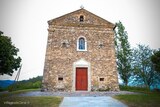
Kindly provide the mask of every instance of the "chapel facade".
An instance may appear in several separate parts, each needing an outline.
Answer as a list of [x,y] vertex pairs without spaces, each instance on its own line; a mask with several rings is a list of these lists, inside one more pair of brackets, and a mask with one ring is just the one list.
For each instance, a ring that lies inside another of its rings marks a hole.
[[65,91],[69,92],[74,91],[119,91],[119,87],[117,69],[115,52],[114,39],[114,31],[115,25],[108,21],[90,12],[85,9],[81,8],[81,9],[75,11],[54,19],[48,21],[49,28],[48,29],[48,38],[46,52],[44,70],[43,78],[42,83],[42,90],[47,91]]

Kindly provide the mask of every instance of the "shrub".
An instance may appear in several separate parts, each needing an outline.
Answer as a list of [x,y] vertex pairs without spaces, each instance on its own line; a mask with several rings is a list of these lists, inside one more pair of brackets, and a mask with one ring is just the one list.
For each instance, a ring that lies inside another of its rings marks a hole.
[[0,92],[5,91],[7,89],[0,87]]
[[138,91],[145,92],[143,91],[147,92],[151,90],[150,89],[146,87],[142,87],[130,86],[119,85],[121,91]]
[[160,89],[156,88],[152,90],[155,92],[160,92]]

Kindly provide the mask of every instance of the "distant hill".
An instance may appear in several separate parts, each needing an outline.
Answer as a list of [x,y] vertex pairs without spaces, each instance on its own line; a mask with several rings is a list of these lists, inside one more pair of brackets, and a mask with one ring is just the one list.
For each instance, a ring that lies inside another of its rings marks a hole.
[[9,91],[16,90],[28,89],[32,89],[41,88],[41,84],[43,76],[38,76],[36,77],[28,79],[30,80],[25,80],[19,81],[14,84],[10,85],[8,88]]
[[[38,83],[39,86],[39,84],[42,80],[42,76],[36,76],[38,77],[31,78],[27,80],[24,80],[16,82],[16,84],[23,85],[28,85],[29,83],[31,84],[38,85],[34,83]],[[0,80],[0,87],[3,88],[7,88],[8,86],[12,86],[14,82],[14,80]]]
[[13,84],[15,82],[12,80],[0,80],[0,86],[1,88],[5,88]]
[[25,80],[19,81],[19,83],[23,83],[32,82],[33,83],[38,81],[42,81],[43,76],[39,76],[31,78],[29,80]]

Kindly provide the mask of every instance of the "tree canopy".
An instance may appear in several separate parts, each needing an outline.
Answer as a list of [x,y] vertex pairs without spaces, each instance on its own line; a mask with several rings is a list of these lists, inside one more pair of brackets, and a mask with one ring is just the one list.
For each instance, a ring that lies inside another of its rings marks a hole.
[[131,75],[131,52],[132,54],[130,47],[130,45],[128,41],[128,35],[126,31],[125,32],[125,28],[121,22],[119,21],[120,22],[116,23],[115,36],[115,45],[116,49],[117,63],[119,74],[125,85],[129,84],[128,83],[128,81]]
[[139,44],[136,48],[130,48],[130,45],[128,41],[128,35],[126,30],[125,32],[125,28],[123,24],[119,21],[120,22],[116,23],[115,34],[115,45],[117,60],[117,66],[120,77],[125,85],[137,85],[149,87],[152,86],[157,86],[159,83],[160,85],[160,49],[156,51],[154,51],[148,46]]
[[153,64],[156,71],[160,73],[160,50],[157,51],[156,50],[152,56],[151,55],[151,60]]
[[2,75],[6,74],[11,76],[15,70],[17,70],[20,66],[21,59],[18,55],[17,57],[17,53],[19,52],[19,49],[15,47],[12,43],[11,38],[3,35],[3,32],[0,31],[0,75]]
[[134,77],[136,80],[138,82],[145,85],[147,87],[153,86],[154,85],[158,83],[159,79],[158,80],[159,76],[156,71],[155,71],[153,67],[153,63],[151,61],[151,57],[153,53],[153,50],[148,47],[150,46],[141,45],[139,44],[137,48],[133,49],[133,60],[132,65],[134,69],[133,72],[134,70]]

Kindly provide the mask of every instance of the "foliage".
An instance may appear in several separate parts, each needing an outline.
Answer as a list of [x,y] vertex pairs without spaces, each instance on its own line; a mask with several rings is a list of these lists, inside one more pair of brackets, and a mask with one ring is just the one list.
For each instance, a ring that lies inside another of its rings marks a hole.
[[0,87],[0,92],[3,91],[5,91],[7,89]]
[[120,90],[122,91],[126,91],[139,92],[150,92],[150,89],[147,87],[141,87],[133,86],[129,86],[119,85]]
[[150,46],[140,45],[139,43],[138,48],[133,49],[133,60],[132,64],[134,71],[134,77],[135,81],[140,82],[138,83],[143,83],[146,87],[150,87],[152,85],[156,84],[157,81],[158,83],[157,79],[159,78],[159,75],[157,75],[157,72],[153,69],[153,65],[151,61],[151,57],[153,52],[153,50],[148,47]]
[[131,75],[131,52],[132,54],[130,47],[130,45],[128,41],[128,35],[126,31],[125,32],[125,28],[121,22],[120,21],[117,23],[116,24],[117,29],[115,29],[115,43],[116,51],[117,59],[117,63],[119,74],[121,78],[125,84],[126,86],[128,83],[128,81]]
[[159,72],[160,74],[160,50],[156,51],[153,52],[155,53],[151,56],[151,60],[154,65],[155,71]]
[[18,55],[17,57],[17,54],[19,50],[19,49],[15,47],[12,43],[11,38],[10,38],[6,36],[1,35],[4,33],[0,32],[0,75],[6,74],[11,76],[13,74],[14,70],[17,70],[20,66],[21,59]]
[[156,92],[160,92],[160,89],[156,88],[154,88],[153,91]]
[[121,101],[127,105],[129,107],[160,107],[160,102],[159,104],[160,100],[160,93],[155,93],[151,92],[153,93],[143,94],[129,95],[118,95],[113,97]]
[[27,89],[32,89],[41,88],[41,86],[42,76],[37,76],[36,78],[32,78],[28,80],[25,80],[17,82],[16,83],[9,86],[8,89],[10,91],[18,90]]

